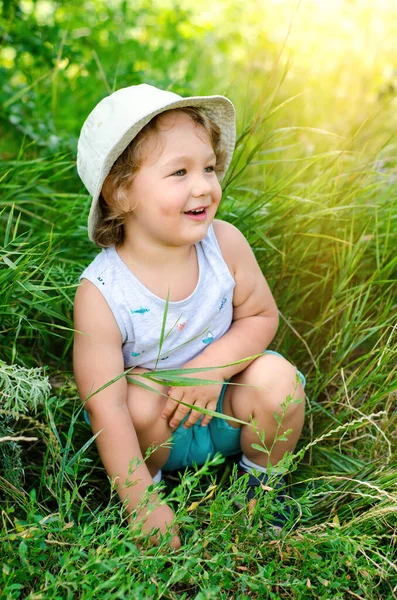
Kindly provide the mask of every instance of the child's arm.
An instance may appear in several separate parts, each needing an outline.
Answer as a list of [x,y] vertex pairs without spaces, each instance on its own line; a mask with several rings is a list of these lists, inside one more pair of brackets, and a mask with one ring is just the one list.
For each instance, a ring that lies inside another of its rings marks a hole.
[[[153,482],[145,463],[134,469],[133,474],[128,474],[130,462],[134,459],[143,460],[136,433],[127,405],[127,379],[123,377],[86,401],[85,407],[89,415],[93,433],[102,430],[96,438],[96,442],[101,459],[110,478],[117,480],[117,490],[122,502],[128,499],[127,509],[130,514],[136,508],[143,493]],[[82,400],[102,386],[124,372],[124,366],[121,348],[121,334],[113,316],[105,300],[95,286],[84,279],[77,291],[75,301],[75,319],[74,368],[77,385]],[[163,533],[172,520],[173,514],[169,506],[161,505],[145,519],[146,514],[140,514],[139,518],[145,521],[144,530],[149,531],[153,527],[159,527]],[[155,493],[150,500],[155,502],[159,499]],[[127,489],[125,481],[133,483]]]
[[[184,365],[184,368],[201,368],[225,365],[262,353],[274,338],[278,327],[278,310],[266,280],[246,239],[238,229],[229,223],[216,220],[214,224],[214,230],[224,258],[230,269],[236,282],[233,299],[233,321],[229,330],[219,339],[207,346],[201,354]],[[177,427],[183,418],[190,410],[177,402],[181,400],[186,403],[213,410],[215,409],[221,386],[211,385],[194,387],[170,387],[168,400],[162,412],[164,418],[169,418],[171,414],[170,427]],[[239,364],[203,374],[198,372],[197,377],[223,381],[244,370],[254,359]],[[201,415],[196,411],[192,411],[184,427],[190,427]],[[207,424],[212,417],[206,416],[202,424]],[[193,380],[195,375],[189,375]]]
[[[279,321],[278,310],[276,304],[266,280],[246,239],[236,227],[224,221],[214,220],[214,230],[224,258],[232,272],[236,283],[233,300],[233,321],[231,326],[224,336],[211,344],[197,357],[184,366],[189,367],[198,367],[224,365],[244,358],[262,353],[272,341],[277,331]],[[253,361],[248,361],[219,371],[225,380],[246,368]]]

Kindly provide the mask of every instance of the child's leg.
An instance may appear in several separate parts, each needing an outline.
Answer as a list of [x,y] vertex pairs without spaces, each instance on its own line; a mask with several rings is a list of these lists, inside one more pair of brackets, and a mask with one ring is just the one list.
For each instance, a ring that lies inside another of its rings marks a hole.
[[[128,391],[127,402],[129,410],[137,435],[140,446],[143,456],[149,447],[159,445],[165,442],[171,437],[172,431],[168,424],[167,420],[163,419],[161,415],[167,397],[153,391],[147,390],[135,384],[128,384]],[[147,460],[146,464],[151,475],[154,476],[162,467],[166,462],[170,452],[169,448],[162,447],[157,449]],[[167,393],[168,388],[150,381],[146,379],[137,377],[143,383],[153,388],[158,392]],[[140,373],[144,373],[150,370],[137,367],[130,375],[135,378]]]
[[[238,386],[227,386],[223,403],[223,413],[249,422],[251,417],[257,422],[258,430],[265,432],[265,445],[269,450],[272,446],[277,430],[278,425],[274,415],[275,411],[280,417],[282,413],[281,405],[289,395],[295,400],[305,398],[302,383],[297,381],[296,375],[297,371],[288,361],[280,356],[269,354],[264,354],[231,379],[232,382],[260,386],[261,388],[254,388]],[[271,453],[270,460],[272,465],[276,465],[286,451],[293,451],[301,433],[304,419],[304,401],[298,404],[290,404],[277,434],[279,436],[288,429],[292,429],[292,433],[288,437],[288,441],[281,441],[276,443]],[[242,451],[249,460],[263,467],[267,466],[268,460],[268,455],[258,450],[254,450],[251,445],[255,443],[261,445],[260,440],[251,426],[242,426],[240,441]],[[229,422],[232,426],[236,427],[235,423]]]

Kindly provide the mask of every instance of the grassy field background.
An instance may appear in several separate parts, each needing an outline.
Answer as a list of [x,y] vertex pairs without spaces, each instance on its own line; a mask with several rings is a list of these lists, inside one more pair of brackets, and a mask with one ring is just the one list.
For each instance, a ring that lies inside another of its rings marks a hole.
[[[220,599],[233,598],[372,598],[380,600],[397,597],[396,534],[397,280],[396,117],[397,99],[396,6],[391,2],[290,2],[285,0],[246,3],[230,0],[209,7],[200,2],[128,1],[2,1],[0,58],[0,224],[0,391],[1,588],[4,598],[171,598]],[[77,139],[82,122],[95,103],[116,88],[143,82],[170,88],[183,95],[220,93],[229,96],[237,108],[239,137],[234,159],[225,181],[219,216],[237,225],[249,240],[278,304],[282,322],[272,348],[286,355],[307,377],[308,406],[305,428],[294,456],[286,457],[296,513],[295,523],[277,539],[262,535],[272,509],[271,496],[251,514],[233,509],[233,498],[243,494],[232,463],[218,459],[166,481],[166,491],[182,527],[183,549],[178,553],[168,551],[166,539],[159,548],[147,548],[139,533],[128,528],[120,504],[101,465],[90,430],[82,419],[81,405],[73,378],[71,358],[73,299],[79,275],[98,250],[88,241],[86,224],[90,200],[77,176],[75,165]]]

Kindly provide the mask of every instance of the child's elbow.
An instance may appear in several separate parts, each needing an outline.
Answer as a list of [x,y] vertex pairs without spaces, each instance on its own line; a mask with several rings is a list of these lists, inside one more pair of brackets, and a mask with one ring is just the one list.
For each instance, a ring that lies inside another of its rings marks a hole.
[[104,428],[119,430],[120,425],[130,421],[130,416],[127,404],[119,405],[110,402],[107,406],[91,403],[89,406],[88,401],[85,406],[91,425],[96,430]]
[[263,317],[263,332],[266,339],[269,344],[272,341],[276,335],[279,325],[279,313],[277,309],[264,312],[259,316]]
[[276,334],[279,326],[279,323],[280,319],[278,310],[276,308],[276,311],[272,318],[273,318],[274,326],[275,329],[274,334]]
[[269,321],[270,321],[269,328],[270,333],[272,337],[271,336],[272,341],[274,337],[275,337],[278,330],[279,324],[279,314],[277,310],[275,313],[268,317]]

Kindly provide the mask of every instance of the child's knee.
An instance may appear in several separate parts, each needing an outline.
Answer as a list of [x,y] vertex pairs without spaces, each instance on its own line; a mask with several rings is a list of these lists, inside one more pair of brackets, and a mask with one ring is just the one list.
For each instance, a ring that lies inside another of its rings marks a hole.
[[298,405],[292,402],[302,398],[302,404],[304,405],[305,394],[301,379],[296,369],[290,362],[280,355],[265,354],[256,359],[246,370],[244,383],[252,385],[259,386],[254,395],[256,402],[260,402],[262,408],[265,412],[282,414],[283,410],[283,406],[286,401],[289,403],[288,413],[299,412]]
[[[305,394],[302,382],[299,374],[296,368],[289,361],[282,357],[271,356],[272,362],[272,374],[270,378],[269,384],[272,391],[267,398],[269,409],[272,413],[277,412],[280,416],[285,410],[288,405],[287,411],[290,417],[295,413],[300,413],[304,406]],[[298,399],[302,402],[297,403]]]
[[161,414],[168,397],[160,394],[166,394],[168,387],[154,383],[146,379],[137,378],[137,382],[141,379],[144,384],[150,386],[152,390],[141,387],[137,384],[128,383],[127,394],[127,403],[133,424],[137,432],[145,431],[161,418]]

